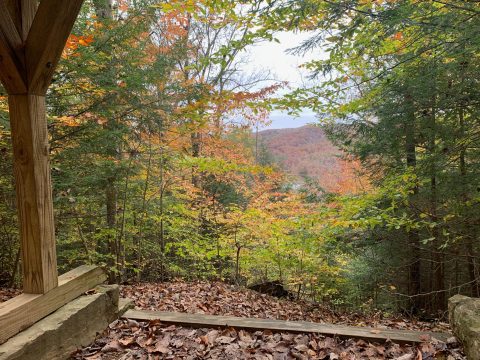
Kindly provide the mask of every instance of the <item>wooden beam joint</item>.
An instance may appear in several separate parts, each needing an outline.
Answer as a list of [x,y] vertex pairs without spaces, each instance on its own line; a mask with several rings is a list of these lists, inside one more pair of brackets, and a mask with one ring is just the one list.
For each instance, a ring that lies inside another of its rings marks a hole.
[[38,6],[38,0],[0,0],[0,79],[9,94],[28,94],[45,95],[69,35],[82,5],[83,0],[42,0]]
[[21,236],[24,279],[24,292],[38,294],[46,294],[58,285],[52,191],[50,172],[48,138],[46,120],[45,95],[51,82],[54,71],[84,0],[42,0],[39,4],[37,0],[0,0],[0,79],[9,95],[9,106],[13,148],[18,210]]

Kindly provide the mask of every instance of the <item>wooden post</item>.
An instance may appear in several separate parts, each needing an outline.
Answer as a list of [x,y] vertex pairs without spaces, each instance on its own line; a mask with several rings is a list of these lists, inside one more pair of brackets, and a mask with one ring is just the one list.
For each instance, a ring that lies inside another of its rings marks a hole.
[[50,175],[48,139],[46,122],[45,97],[36,95],[9,95],[9,101],[10,117],[13,149],[18,211],[22,244],[22,250],[24,285],[24,293],[45,293],[58,285],[53,212],[52,192]]
[[58,286],[52,192],[50,173],[48,138],[46,120],[45,95],[67,39],[82,4],[83,0],[43,0],[38,4],[38,0],[0,0],[0,78],[9,95],[9,106],[13,148],[18,212],[21,238],[25,293],[45,294]]

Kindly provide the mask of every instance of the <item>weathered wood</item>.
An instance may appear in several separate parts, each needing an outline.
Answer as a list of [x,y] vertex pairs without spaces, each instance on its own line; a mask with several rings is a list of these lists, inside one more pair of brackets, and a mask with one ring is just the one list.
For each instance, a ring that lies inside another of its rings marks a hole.
[[45,293],[57,286],[58,281],[56,263],[55,237],[51,186],[45,104],[44,96],[51,81],[53,73],[82,4],[83,0],[42,0],[39,5],[38,0],[0,0],[0,78],[9,95],[10,120],[12,131],[18,209],[22,241],[22,253],[24,276],[24,292],[29,293]]
[[6,7],[15,23],[17,29],[20,34],[21,28],[21,2],[17,0],[0,0],[4,2]]
[[1,10],[6,16],[7,12],[13,22],[17,31],[21,38],[23,43],[26,39],[30,30],[38,5],[38,0],[0,0],[0,6]]
[[27,92],[26,81],[26,75],[20,62],[16,59],[16,55],[1,31],[0,34],[0,80],[9,94],[18,94]]
[[44,95],[49,86],[56,66],[60,58],[67,39],[82,5],[83,0],[42,0],[38,8],[26,40],[25,53],[26,51],[26,64],[28,79],[28,90],[30,94]]
[[385,341],[389,340],[400,343],[418,343],[432,337],[445,342],[450,335],[449,334],[390,329],[383,329],[326,324],[315,323],[302,321],[287,321],[266,319],[250,318],[243,318],[227,316],[219,316],[199,314],[193,314],[136,310],[129,310],[122,316],[125,318],[140,320],[159,320],[165,323],[194,327],[229,327],[253,330],[269,330],[279,332],[314,333],[345,338],[358,338],[370,341]]
[[9,338],[33,324],[37,321],[50,314],[90,289],[102,283],[106,280],[106,274],[101,268],[94,266],[89,266],[85,265],[64,274],[59,277],[59,285],[44,295],[24,294],[18,296],[0,304],[0,344],[4,342]]
[[45,100],[44,96],[28,95],[9,95],[10,116],[13,150],[18,210],[22,245],[22,251],[24,283],[24,292],[38,294],[45,293],[57,286],[57,272],[53,207],[49,160],[49,150],[45,110]]
[[21,93],[26,93],[26,75],[24,67],[24,62],[23,43],[17,27],[21,25],[19,14],[19,2],[8,0],[0,0],[0,79],[8,92],[12,94]]
[[0,0],[0,29],[8,43],[12,49],[17,55],[18,60],[20,60],[20,57],[23,46],[23,41],[12,16],[7,7],[7,3]]
[[38,0],[20,0],[21,6],[21,29],[19,29],[23,41],[25,42],[27,38],[37,11],[38,5]]

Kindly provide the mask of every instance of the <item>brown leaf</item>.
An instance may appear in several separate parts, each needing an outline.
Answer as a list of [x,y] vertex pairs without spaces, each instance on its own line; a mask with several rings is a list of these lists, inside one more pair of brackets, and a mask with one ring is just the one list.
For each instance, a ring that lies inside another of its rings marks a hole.
[[227,336],[221,336],[217,338],[216,338],[215,342],[221,344],[229,344],[236,340],[235,339],[235,338]]
[[308,350],[308,346],[307,346],[304,344],[298,344],[300,345],[296,345],[295,348],[297,350],[301,352],[306,352]]
[[283,341],[276,343],[275,345],[271,346],[276,352],[285,353],[289,351],[289,346]]
[[210,344],[209,343],[209,340],[207,336],[205,334],[204,336],[200,336],[199,338],[201,342],[202,343],[206,345]]
[[397,360],[411,360],[415,357],[414,356],[413,354],[405,354],[405,355],[398,357]]
[[159,353],[166,354],[170,352],[169,347],[171,336],[168,334],[161,339],[156,342],[154,347],[153,348],[149,348],[148,351],[150,353]]
[[118,342],[122,345],[126,347],[132,344],[136,341],[135,338],[136,337],[126,337],[128,338],[123,338],[118,340]]
[[430,335],[427,334],[423,334],[419,336],[419,339],[424,342],[428,341],[432,340],[431,339]]
[[106,344],[100,351],[104,353],[121,351],[123,350],[118,340],[113,340]]
[[137,328],[137,330],[140,326],[140,324],[135,320],[131,319],[127,319],[127,326],[131,328]]
[[240,330],[238,333],[239,339],[244,342],[247,343],[249,343],[253,341],[252,338],[249,333],[243,330]]

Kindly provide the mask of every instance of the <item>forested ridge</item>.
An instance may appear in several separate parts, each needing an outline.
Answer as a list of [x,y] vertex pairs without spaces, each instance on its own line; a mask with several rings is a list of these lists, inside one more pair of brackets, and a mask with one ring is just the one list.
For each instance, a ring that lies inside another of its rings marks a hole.
[[[332,142],[327,136],[322,126],[312,125],[306,125],[298,128],[274,129],[263,130],[258,133],[259,154],[280,167],[283,172],[290,176],[289,180],[294,186],[297,182],[301,186],[316,186],[317,191],[340,193],[354,193],[366,190],[370,183],[360,170],[360,164],[350,158],[336,146]],[[291,123],[295,124],[294,119]]]
[[[58,259],[61,272],[89,262],[105,266],[111,282],[209,279],[245,285],[280,279],[297,298],[368,312],[379,310],[437,317],[444,315],[448,297],[456,293],[480,296],[479,240],[480,226],[480,148],[479,95],[480,4],[475,1],[439,0],[269,0],[215,1],[87,0],[66,46],[47,99]],[[309,176],[299,183],[286,174],[259,140],[254,131],[266,123],[273,108],[296,114],[307,108],[317,113],[319,124],[339,151],[344,183],[325,187]],[[22,277],[7,99],[4,90],[0,99],[0,286],[15,286]],[[319,58],[301,66],[311,74],[304,87],[293,88],[284,83],[272,81],[267,71],[246,72],[249,46],[265,41],[274,41],[278,31],[309,32],[309,39],[290,51],[300,55],[313,51]],[[350,179],[361,179],[361,187]]]

